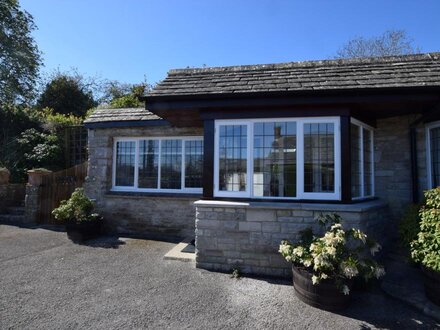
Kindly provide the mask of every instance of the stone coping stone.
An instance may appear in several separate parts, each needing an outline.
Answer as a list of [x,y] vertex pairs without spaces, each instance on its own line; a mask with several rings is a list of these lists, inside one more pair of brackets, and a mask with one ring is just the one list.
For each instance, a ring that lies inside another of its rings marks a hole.
[[306,210],[316,211],[335,212],[366,212],[374,209],[386,207],[388,204],[381,200],[372,200],[351,204],[342,204],[320,203],[307,203],[261,202],[240,202],[226,201],[204,200],[200,200],[193,203],[196,206],[206,207],[227,208],[243,208],[266,209],[283,209]]

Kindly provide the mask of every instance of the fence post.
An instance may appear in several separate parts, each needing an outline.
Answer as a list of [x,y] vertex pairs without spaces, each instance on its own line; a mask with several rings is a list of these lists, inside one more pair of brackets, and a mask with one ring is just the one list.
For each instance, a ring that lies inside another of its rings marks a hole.
[[27,171],[28,177],[28,182],[26,186],[25,207],[25,213],[26,219],[30,222],[35,223],[39,222],[39,218],[41,206],[40,201],[40,196],[43,176],[52,173],[51,171],[43,169],[35,169]]

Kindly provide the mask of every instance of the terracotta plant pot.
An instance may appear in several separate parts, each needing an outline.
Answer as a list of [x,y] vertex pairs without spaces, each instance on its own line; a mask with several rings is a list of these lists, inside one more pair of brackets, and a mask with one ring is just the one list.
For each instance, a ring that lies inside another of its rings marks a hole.
[[101,233],[101,229],[102,221],[86,221],[84,222],[70,222],[66,224],[66,231],[68,236],[71,240],[75,242],[79,242],[90,239],[98,237]]
[[440,272],[437,272],[422,266],[423,279],[424,283],[425,291],[427,297],[435,304],[440,306]]
[[[318,285],[313,285],[312,280],[312,274],[304,268],[292,266],[293,276],[293,283],[296,296],[302,301],[312,306],[322,309],[331,311],[340,310],[346,308],[350,301],[350,295],[344,295],[336,286],[335,282],[331,280],[322,280]],[[350,283],[346,284],[351,287]]]
[[4,185],[9,183],[10,173],[6,168],[0,168],[0,185]]

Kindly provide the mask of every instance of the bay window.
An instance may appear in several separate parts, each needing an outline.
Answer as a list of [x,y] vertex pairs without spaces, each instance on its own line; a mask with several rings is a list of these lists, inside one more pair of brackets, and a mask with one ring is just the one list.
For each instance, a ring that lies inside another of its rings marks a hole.
[[352,119],[351,122],[351,179],[352,187],[351,189],[352,199],[358,199],[370,197],[374,196],[374,165],[373,142],[373,129],[359,121]]
[[427,125],[426,130],[427,163],[428,175],[428,180],[429,188],[434,188],[440,186],[440,122],[435,122]]
[[154,191],[173,192],[189,192],[200,193],[202,189],[203,151],[203,140],[199,137],[182,137],[176,138],[117,138],[115,141],[113,171],[113,190],[156,192]]
[[215,126],[214,195],[220,197],[242,197],[280,199],[321,199],[336,200],[340,199],[340,141],[339,118],[335,117],[327,118],[302,118],[234,120],[217,120]]

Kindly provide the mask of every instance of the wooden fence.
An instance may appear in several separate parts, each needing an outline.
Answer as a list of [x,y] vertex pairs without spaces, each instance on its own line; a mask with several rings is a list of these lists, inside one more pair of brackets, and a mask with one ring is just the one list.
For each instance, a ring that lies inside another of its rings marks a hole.
[[40,194],[40,212],[38,218],[38,223],[47,223],[52,224],[56,222],[52,214],[52,210],[60,205],[61,201],[69,198],[76,187],[82,187],[87,173],[87,162],[85,162],[70,168],[43,176]]

